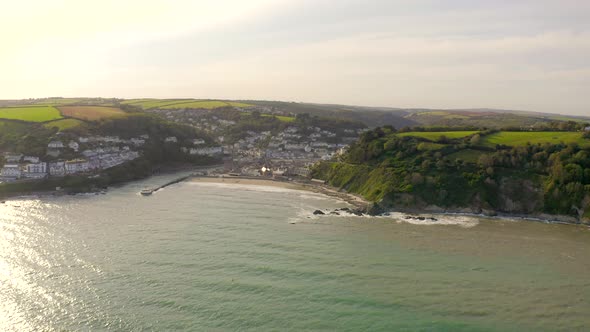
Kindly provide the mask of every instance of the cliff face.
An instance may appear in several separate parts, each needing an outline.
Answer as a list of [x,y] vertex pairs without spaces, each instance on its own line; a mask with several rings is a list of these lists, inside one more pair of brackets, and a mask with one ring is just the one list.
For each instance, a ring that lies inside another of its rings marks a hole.
[[[416,212],[442,213],[446,212],[459,213],[482,214],[493,216],[498,214],[524,216],[549,220],[556,220],[565,222],[590,224],[590,219],[587,215],[590,211],[590,196],[586,196],[583,208],[573,208],[571,215],[558,215],[545,212],[544,205],[543,184],[527,179],[511,178],[502,178],[495,194],[494,200],[491,202],[483,198],[484,194],[477,192],[462,204],[439,204],[427,201],[420,193],[393,193],[376,202],[381,210],[398,210]],[[445,195],[454,196],[452,192],[444,192]]]
[[466,199],[463,198],[465,192],[458,193],[441,189],[435,191],[433,196],[446,196],[446,201],[455,203],[446,204],[441,200],[430,200],[429,197],[425,197],[419,193],[392,193],[383,198],[378,202],[382,207],[390,209],[400,208],[411,209],[419,209],[442,212],[446,210],[473,213],[502,213],[531,215],[543,213],[544,202],[543,197],[543,191],[540,184],[527,179],[519,179],[511,177],[502,179],[497,187],[491,200],[483,197],[490,197],[482,191],[466,189],[464,189],[472,194]]

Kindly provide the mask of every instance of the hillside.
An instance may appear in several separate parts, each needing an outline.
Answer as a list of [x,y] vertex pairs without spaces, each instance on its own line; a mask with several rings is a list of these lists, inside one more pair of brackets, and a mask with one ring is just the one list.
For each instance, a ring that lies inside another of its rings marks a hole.
[[[0,113],[0,197],[23,193],[51,190],[61,187],[68,191],[86,191],[151,175],[153,170],[164,164],[187,163],[200,165],[220,162],[219,158],[187,154],[181,146],[190,146],[195,139],[211,140],[208,136],[187,125],[172,123],[149,114],[126,112],[117,107],[112,106],[68,105],[59,104],[54,106],[11,105],[6,113]],[[170,143],[169,137],[174,137],[174,142]]]
[[366,198],[377,203],[379,208],[440,211],[457,211],[488,214],[503,213],[542,216],[546,214],[569,216],[576,220],[590,221],[590,134],[581,132],[512,132],[508,131],[456,132],[415,132],[399,133],[391,128],[378,128],[364,134],[340,159],[317,164],[312,173],[314,177],[326,180],[331,185],[362,195]]
[[371,127],[390,125],[398,129],[417,126],[428,127],[444,127],[461,128],[468,127],[485,129],[492,128],[541,128],[552,122],[590,122],[590,117],[571,116],[533,112],[487,109],[440,110],[432,109],[408,109],[385,107],[372,107],[341,105],[303,103],[272,101],[248,101],[243,102],[253,105],[266,108],[274,112],[281,112],[294,114],[307,113],[320,116],[338,117],[362,122]]
[[590,122],[590,117],[509,110],[487,109],[436,109],[376,107],[274,101],[254,100],[240,100],[184,99],[157,99],[153,98],[133,99],[93,98],[56,98],[50,98],[19,100],[0,100],[0,119],[2,115],[2,107],[52,107],[57,108],[87,106],[115,107],[127,111],[136,112],[160,110],[215,110],[236,108],[245,111],[258,111],[264,114],[270,114],[278,116],[294,117],[298,114],[309,114],[314,116],[336,118],[361,122],[371,128],[389,125],[399,129],[419,126],[433,128],[438,127],[492,129],[506,128],[519,129],[539,129],[555,122],[575,122],[579,123]]

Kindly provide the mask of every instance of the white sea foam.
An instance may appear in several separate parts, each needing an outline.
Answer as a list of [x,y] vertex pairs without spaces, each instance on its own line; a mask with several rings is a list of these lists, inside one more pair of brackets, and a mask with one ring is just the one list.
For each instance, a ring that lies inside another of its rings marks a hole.
[[[452,225],[469,228],[478,225],[479,223],[477,216],[472,216],[453,214],[407,214],[399,212],[391,212],[386,215],[372,216],[364,214],[359,216],[342,211],[337,211],[340,215],[330,214],[330,211],[323,211],[326,215],[316,215],[310,214],[308,209],[307,214],[316,218],[321,217],[346,218],[365,219],[387,220],[394,221],[398,223],[407,223],[417,225],[423,225],[427,226],[434,225]],[[424,217],[424,220],[419,219]]]

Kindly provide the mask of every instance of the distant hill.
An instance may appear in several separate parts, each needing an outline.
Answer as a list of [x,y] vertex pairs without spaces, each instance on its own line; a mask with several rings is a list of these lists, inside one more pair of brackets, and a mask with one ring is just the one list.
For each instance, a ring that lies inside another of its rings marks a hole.
[[292,116],[305,113],[317,116],[342,119],[361,122],[372,128],[389,125],[398,129],[406,127],[419,127],[490,128],[506,128],[511,127],[520,129],[541,127],[551,122],[572,122],[590,123],[590,117],[512,110],[480,108],[466,109],[444,109],[373,107],[276,101],[252,100],[175,99],[157,99],[153,98],[135,99],[95,98],[65,98],[53,97],[49,98],[17,100],[0,100],[0,107],[29,106],[63,107],[68,106],[93,106],[118,107],[128,111],[140,111],[160,109],[168,110],[187,109],[203,109],[214,110],[226,108],[257,109],[280,116]]
[[574,116],[514,110],[488,109],[484,108],[472,109],[428,109],[414,108],[408,109],[384,107],[373,107],[304,103],[273,101],[243,101],[251,104],[269,108],[275,111],[297,114],[302,113],[308,113],[321,116],[339,117],[363,122],[370,127],[389,125],[397,128],[421,126],[426,127],[453,127],[462,128],[466,127],[489,128],[502,128],[511,127],[520,128],[537,127],[550,122],[559,121],[590,122],[590,117]]

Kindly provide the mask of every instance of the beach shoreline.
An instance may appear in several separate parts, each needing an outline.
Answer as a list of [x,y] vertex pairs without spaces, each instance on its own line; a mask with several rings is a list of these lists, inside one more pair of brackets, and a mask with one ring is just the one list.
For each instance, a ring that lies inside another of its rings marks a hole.
[[[368,201],[360,196],[343,191],[339,191],[337,188],[312,182],[290,181],[259,177],[231,176],[193,176],[186,181],[200,183],[221,183],[232,184],[253,185],[272,186],[296,190],[303,190],[326,195],[335,198],[340,199],[352,205],[359,211],[366,213],[373,206],[373,202]],[[472,217],[482,217],[499,220],[504,219],[509,219],[552,224],[588,226],[588,224],[581,222],[576,222],[571,216],[547,215],[523,215],[502,213],[498,213],[494,215],[487,215],[456,210],[446,210],[434,211],[402,208],[400,209],[386,209],[382,213],[401,213],[420,216],[425,215],[456,215]]]
[[193,176],[186,181],[197,183],[218,183],[233,184],[254,185],[278,187],[287,189],[308,191],[325,195],[342,200],[360,210],[365,211],[372,205],[372,203],[356,195],[338,190],[334,188],[312,182],[292,181],[279,180],[270,178],[256,177],[232,176]]

